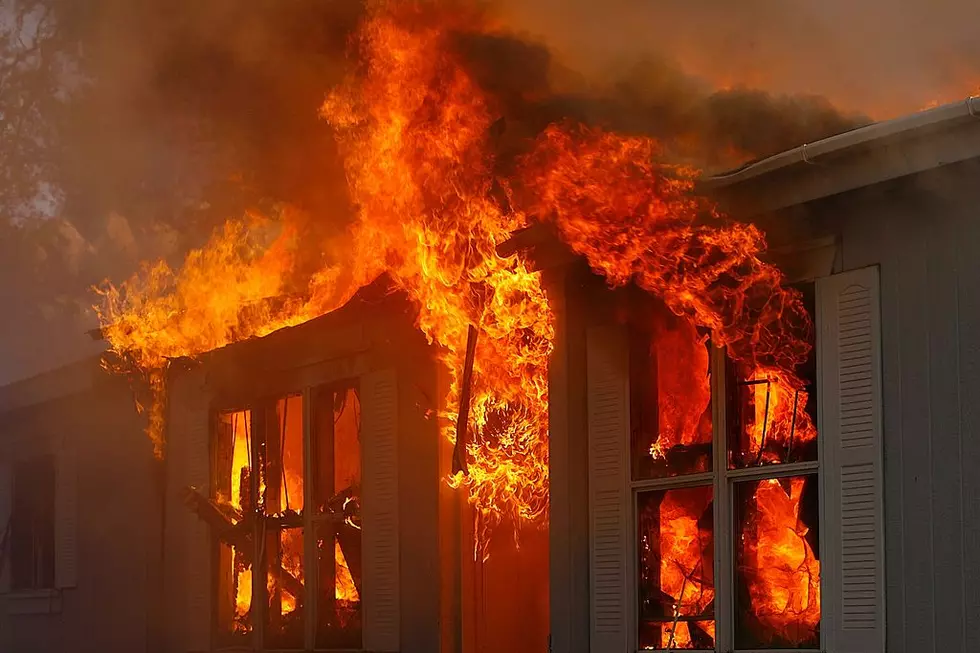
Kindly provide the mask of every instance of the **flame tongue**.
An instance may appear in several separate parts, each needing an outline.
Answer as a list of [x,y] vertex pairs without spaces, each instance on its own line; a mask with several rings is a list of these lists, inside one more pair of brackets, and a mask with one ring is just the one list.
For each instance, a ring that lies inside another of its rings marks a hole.
[[[762,235],[752,226],[697,223],[700,213],[712,218],[713,210],[692,194],[694,171],[655,163],[663,153],[654,141],[555,125],[544,132],[507,185],[516,189],[513,208],[496,202],[493,153],[488,133],[497,117],[493,102],[472,80],[452,49],[451,32],[486,30],[484,16],[457,3],[373,3],[356,36],[357,74],[329,95],[320,112],[336,128],[356,217],[342,242],[311,243],[296,237],[298,224],[311,218],[289,210],[279,218],[280,233],[267,248],[252,240],[259,226],[277,222],[253,216],[249,222],[231,222],[203,248],[190,254],[178,273],[160,263],[118,288],[106,288],[100,313],[110,345],[157,382],[150,434],[162,452],[163,369],[168,358],[193,355],[314,318],[343,305],[355,291],[385,272],[418,306],[418,326],[437,347],[452,379],[440,410],[445,436],[452,439],[468,327],[475,324],[481,331],[473,368],[468,477],[452,479],[465,487],[488,528],[508,517],[521,524],[545,519],[548,500],[548,361],[554,338],[552,312],[540,280],[519,256],[500,257],[496,248],[532,214],[554,219],[563,238],[616,286],[632,281],[661,296],[672,311],[710,329],[744,362],[762,361],[776,368],[787,387],[799,387],[792,368],[806,353],[805,339],[795,337],[794,327],[810,328],[796,296],[779,288],[779,273],[756,258],[763,245]],[[282,302],[264,302],[291,287],[301,246],[330,252],[333,261],[311,275],[305,294]]]

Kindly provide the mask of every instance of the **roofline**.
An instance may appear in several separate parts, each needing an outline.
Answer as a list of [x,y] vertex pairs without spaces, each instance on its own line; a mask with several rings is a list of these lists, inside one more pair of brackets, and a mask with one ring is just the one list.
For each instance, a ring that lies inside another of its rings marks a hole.
[[[758,210],[773,209],[816,199],[856,188],[972,158],[980,157],[980,96],[972,96],[963,100],[901,117],[858,128],[811,143],[807,143],[723,174],[703,178],[697,185],[705,193],[724,195],[740,187],[762,183],[775,176],[782,178],[798,174],[803,177],[817,173],[824,174],[846,159],[888,147],[902,147],[901,156],[889,156],[874,162],[874,170],[860,175],[838,175],[835,184],[825,179],[818,188],[802,189],[795,201],[791,201],[785,192],[782,206],[758,206]],[[925,136],[939,133],[948,134],[959,129],[968,129],[970,138],[931,139],[925,148],[921,142]]]

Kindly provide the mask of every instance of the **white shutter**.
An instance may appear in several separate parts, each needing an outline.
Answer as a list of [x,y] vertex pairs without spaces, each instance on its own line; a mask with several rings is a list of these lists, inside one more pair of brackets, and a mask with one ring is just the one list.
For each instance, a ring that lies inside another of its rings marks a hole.
[[0,592],[6,592],[10,590],[11,582],[11,557],[12,543],[10,529],[10,520],[12,513],[13,489],[13,479],[12,468],[9,463],[3,462],[0,466],[0,542],[6,533],[5,549],[2,554],[3,560],[3,565],[0,569]]
[[[211,414],[205,376],[203,367],[170,377],[179,385],[179,391],[174,393],[171,408],[172,422],[168,432],[171,454],[184,470],[182,486],[192,486],[205,496],[209,496],[210,474],[210,440]],[[210,564],[211,540],[209,526],[181,505],[183,519],[187,527],[185,540],[184,570],[185,588],[183,609],[186,616],[187,650],[192,651],[210,650],[211,602],[211,579]]]
[[831,653],[882,653],[885,645],[882,429],[879,282],[877,268],[866,268],[817,280],[817,350],[820,367],[818,393],[823,483],[824,545],[822,555],[824,649]]
[[365,374],[360,380],[362,468],[362,503],[363,649],[371,651],[390,652],[399,651],[400,619],[400,587],[397,441],[399,416],[396,374],[393,369]]
[[56,455],[55,484],[55,584],[57,588],[71,588],[77,586],[77,546],[78,512],[77,498],[78,474],[75,446],[77,442],[65,440]]
[[628,617],[629,607],[628,596],[629,568],[627,555],[629,526],[628,459],[629,434],[628,351],[626,329],[613,327],[591,328],[587,335],[587,382],[588,400],[590,533],[591,599],[591,653],[624,653],[629,647]]

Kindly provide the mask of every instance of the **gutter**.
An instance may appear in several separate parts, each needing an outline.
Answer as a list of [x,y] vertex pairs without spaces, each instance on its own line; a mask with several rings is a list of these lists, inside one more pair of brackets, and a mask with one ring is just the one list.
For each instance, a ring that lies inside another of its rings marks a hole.
[[[828,159],[833,159],[853,152],[908,140],[931,133],[942,131],[974,119],[980,119],[980,96],[971,96],[962,101],[948,104],[906,116],[865,126],[812,143],[807,143],[792,149],[746,165],[732,172],[705,178],[699,184],[699,188],[706,192],[716,192],[792,168],[817,167],[829,164]],[[980,157],[980,147],[974,154]],[[968,157],[960,156],[958,160]]]

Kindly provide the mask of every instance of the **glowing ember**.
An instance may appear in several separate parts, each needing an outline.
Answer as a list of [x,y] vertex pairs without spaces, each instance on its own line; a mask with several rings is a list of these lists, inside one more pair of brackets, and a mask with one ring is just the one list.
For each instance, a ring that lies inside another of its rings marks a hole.
[[[663,298],[670,310],[714,331],[717,345],[727,345],[739,362],[773,369],[778,384],[793,392],[801,386],[792,369],[805,357],[809,322],[795,294],[779,287],[779,273],[755,257],[763,249],[763,236],[752,226],[722,223],[706,203],[692,195],[694,171],[657,162],[666,155],[654,141],[556,125],[546,130],[511,179],[496,179],[490,129],[498,117],[495,101],[474,83],[459,59],[453,33],[486,31],[488,23],[479,11],[451,3],[373,3],[356,36],[357,73],[328,97],[320,112],[336,130],[356,217],[343,242],[312,243],[297,237],[303,220],[324,219],[287,211],[273,220],[256,217],[230,222],[202,249],[191,253],[178,273],[159,263],[117,288],[106,287],[100,317],[110,346],[138,369],[153,387],[149,432],[159,456],[163,451],[164,368],[170,358],[191,356],[308,320],[340,307],[361,287],[384,273],[416,302],[418,327],[435,343],[450,374],[450,387],[439,409],[446,437],[453,439],[467,329],[475,324],[480,330],[472,388],[468,477],[453,477],[454,486],[464,486],[488,529],[508,517],[518,524],[545,520],[548,502],[548,362],[554,335],[551,310],[539,279],[520,256],[500,257],[495,249],[532,216],[555,221],[562,238],[616,286],[632,281]],[[327,263],[311,277],[296,279],[299,247],[318,247]],[[682,416],[668,437],[682,441],[690,431],[690,420]],[[506,206],[499,199],[501,185],[513,192]]]

